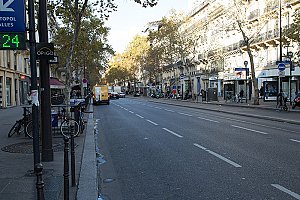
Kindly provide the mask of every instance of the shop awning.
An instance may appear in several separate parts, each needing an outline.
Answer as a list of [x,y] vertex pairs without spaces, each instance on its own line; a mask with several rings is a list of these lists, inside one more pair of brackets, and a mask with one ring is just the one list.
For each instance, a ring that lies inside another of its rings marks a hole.
[[65,85],[56,78],[51,77],[50,80],[50,88],[53,89],[64,89],[65,87]]

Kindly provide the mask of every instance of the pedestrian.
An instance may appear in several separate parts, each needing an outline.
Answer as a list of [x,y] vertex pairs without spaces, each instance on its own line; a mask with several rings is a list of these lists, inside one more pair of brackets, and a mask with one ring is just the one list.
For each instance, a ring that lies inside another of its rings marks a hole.
[[32,101],[31,93],[29,91],[27,94],[27,100],[29,105],[31,105]]
[[283,92],[281,89],[280,91],[277,95],[277,108],[284,106],[283,105],[283,101],[284,95],[283,97]]
[[242,102],[244,95],[244,90],[242,89],[239,94],[239,100],[242,104]]
[[264,96],[264,87],[262,85],[259,92],[260,92],[260,97],[263,98]]

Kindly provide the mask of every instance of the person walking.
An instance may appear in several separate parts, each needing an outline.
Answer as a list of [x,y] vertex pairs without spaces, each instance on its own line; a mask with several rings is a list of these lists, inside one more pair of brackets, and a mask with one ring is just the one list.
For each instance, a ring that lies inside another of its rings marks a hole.
[[244,102],[242,102],[244,95],[244,90],[242,89],[239,94],[239,100],[242,104]]

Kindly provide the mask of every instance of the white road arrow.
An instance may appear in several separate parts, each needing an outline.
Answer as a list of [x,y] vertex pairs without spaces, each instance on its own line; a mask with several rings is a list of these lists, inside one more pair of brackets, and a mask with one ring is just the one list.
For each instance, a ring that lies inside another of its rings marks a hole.
[[3,1],[5,0],[0,0],[0,12],[4,11],[7,12],[13,12],[15,11],[11,8],[7,8],[15,1],[13,0],[8,0],[4,5]]

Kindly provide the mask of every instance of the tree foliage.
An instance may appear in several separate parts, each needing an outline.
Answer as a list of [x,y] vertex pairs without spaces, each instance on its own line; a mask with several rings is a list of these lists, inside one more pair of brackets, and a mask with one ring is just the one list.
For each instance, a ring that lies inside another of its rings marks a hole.
[[[89,17],[97,12],[100,16],[100,20],[108,19],[110,13],[117,10],[117,6],[113,0],[52,0],[48,0],[48,13],[49,19],[50,31],[54,37],[62,37],[66,36],[68,38],[64,46],[64,55],[65,61],[63,61],[66,74],[66,95],[68,100],[71,84],[71,79],[73,59],[76,50],[75,50],[78,40],[83,21],[89,19]],[[133,0],[143,6],[143,7],[154,6],[156,5],[158,0]],[[63,33],[63,36],[58,36],[56,35]],[[109,49],[107,48],[101,48],[104,49]]]
[[107,77],[109,83],[121,82],[130,81],[135,81],[139,78],[138,77],[140,71],[138,70],[142,69],[145,64],[147,60],[146,58],[149,47],[149,44],[146,37],[142,36],[136,35],[132,41],[129,44],[125,51],[121,54],[119,54],[115,55],[109,65],[110,67],[106,76],[106,79]]
[[169,18],[165,17],[161,20],[157,30],[150,32],[149,36],[149,40],[152,45],[152,49],[157,53],[160,59],[160,63],[164,66],[169,64],[173,64],[179,61],[181,61],[184,65],[187,58],[193,59],[193,55],[196,55],[196,48],[199,37],[199,33],[197,30],[193,30],[188,28],[189,24],[189,19],[181,13],[176,13],[174,10]]
[[[290,42],[294,42],[298,44],[299,47],[300,45],[300,15],[298,12],[294,14],[294,20],[292,24],[290,24],[290,26],[284,33],[284,35],[289,39],[286,39]],[[300,54],[300,50],[299,50],[295,53],[299,58]],[[299,65],[299,61],[298,60],[294,60],[295,63],[296,61]]]

